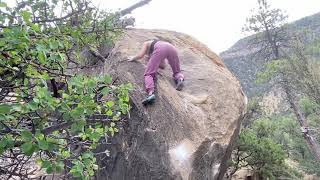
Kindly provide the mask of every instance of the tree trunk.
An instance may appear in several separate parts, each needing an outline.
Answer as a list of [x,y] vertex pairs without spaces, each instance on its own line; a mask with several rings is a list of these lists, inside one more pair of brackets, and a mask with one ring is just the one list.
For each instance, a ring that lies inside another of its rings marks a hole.
[[267,39],[271,47],[272,51],[273,54],[275,59],[279,59],[279,50],[278,46],[274,42],[272,38],[272,35],[270,31],[271,31],[268,26],[268,22],[267,24],[266,19],[264,15],[262,13],[261,15],[263,19],[263,23],[265,30],[265,34],[266,32]]
[[[307,128],[306,130],[307,126],[306,120],[301,110],[294,100],[294,96],[287,82],[288,82],[283,75],[280,79],[284,81],[285,82],[281,84],[285,92],[287,97],[287,99],[292,108],[297,119],[302,129],[303,129],[304,137],[307,142],[309,146],[309,148],[316,158],[319,163],[320,161],[320,146],[316,139],[310,135],[308,130]],[[265,27],[267,36],[267,38],[271,46],[275,59],[280,59],[279,48],[274,42],[272,39],[272,36],[266,22],[265,16],[261,16],[263,17],[263,23]]]
[[293,94],[287,84],[282,84],[282,86],[284,89],[287,96],[287,99],[292,108],[297,119],[302,129],[303,129],[304,137],[307,142],[309,146],[309,148],[314,155],[317,161],[320,162],[320,146],[316,139],[310,135],[308,130],[307,127],[306,120],[298,105],[295,102]]

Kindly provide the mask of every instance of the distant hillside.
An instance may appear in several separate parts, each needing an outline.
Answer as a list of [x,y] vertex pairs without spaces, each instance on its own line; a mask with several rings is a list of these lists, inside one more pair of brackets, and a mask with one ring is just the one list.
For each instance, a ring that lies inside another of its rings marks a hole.
[[[269,89],[267,84],[262,86],[260,85],[256,85],[255,82],[256,74],[263,69],[264,61],[253,57],[254,52],[248,48],[249,40],[253,38],[253,36],[249,36],[241,39],[230,48],[226,51],[221,53],[220,56],[223,60],[226,65],[235,75],[239,79],[244,90],[249,97],[257,94],[258,93],[262,93]],[[306,42],[310,43],[316,39],[320,37],[320,13],[319,13],[303,18],[287,25],[290,33],[298,33],[305,32],[305,36]]]

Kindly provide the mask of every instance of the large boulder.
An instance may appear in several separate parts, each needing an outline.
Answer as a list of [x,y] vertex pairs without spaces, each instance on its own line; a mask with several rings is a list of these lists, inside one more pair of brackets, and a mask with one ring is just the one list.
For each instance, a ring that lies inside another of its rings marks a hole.
[[[116,137],[111,140],[111,145],[99,148],[107,148],[111,151],[109,158],[100,159],[99,163],[107,168],[98,172],[97,179],[118,180],[145,180],[162,179],[166,180],[175,179],[192,180],[221,179],[226,171],[228,161],[235,140],[239,132],[241,120],[246,108],[246,98],[237,79],[230,72],[216,54],[210,51],[207,47],[191,37],[184,34],[161,30],[146,30],[135,29],[126,31],[122,37],[115,45],[104,67],[104,71],[112,74],[114,78],[121,82],[130,82],[134,88],[131,92],[132,108],[130,117]],[[156,102],[152,105],[144,107],[141,102],[146,95],[143,82],[144,62],[127,62],[126,58],[137,53],[146,39],[158,38],[168,39],[177,47],[183,74],[185,75],[185,88],[180,92],[175,90],[171,70],[169,66],[164,70],[159,70],[157,78]]]

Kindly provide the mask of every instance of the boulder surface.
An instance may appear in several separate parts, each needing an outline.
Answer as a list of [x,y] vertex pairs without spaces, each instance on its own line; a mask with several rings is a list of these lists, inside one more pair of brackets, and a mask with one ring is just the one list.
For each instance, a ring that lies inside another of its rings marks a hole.
[[[125,32],[123,36],[119,39],[112,50],[104,67],[104,71],[109,73],[120,82],[130,82],[134,88],[130,93],[132,108],[128,119],[121,128],[119,134],[111,140],[111,144],[106,147],[98,147],[110,149],[110,158],[100,159],[99,163],[107,168],[97,172],[96,179],[119,180],[151,180],[155,179],[174,180],[211,180],[222,179],[227,167],[227,162],[231,154],[232,147],[239,132],[241,122],[246,106],[246,98],[237,79],[224,65],[221,59],[204,45],[190,36],[180,33],[163,30],[151,30],[133,29]],[[185,85],[183,91],[176,91],[170,66],[158,71],[156,85],[156,100],[154,104],[144,107],[141,102],[146,95],[144,87],[143,75],[146,63],[144,61],[138,62],[126,62],[127,57],[134,55],[139,51],[144,41],[153,38],[166,39],[176,46],[179,54],[182,72],[185,76]]]

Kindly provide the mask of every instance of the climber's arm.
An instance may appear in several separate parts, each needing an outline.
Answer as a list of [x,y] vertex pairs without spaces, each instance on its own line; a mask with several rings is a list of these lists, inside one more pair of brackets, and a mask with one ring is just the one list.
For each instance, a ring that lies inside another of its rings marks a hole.
[[145,55],[147,54],[148,47],[149,43],[147,42],[145,42],[142,47],[139,53],[135,56],[129,59],[129,61],[134,61],[142,59],[144,56]]

